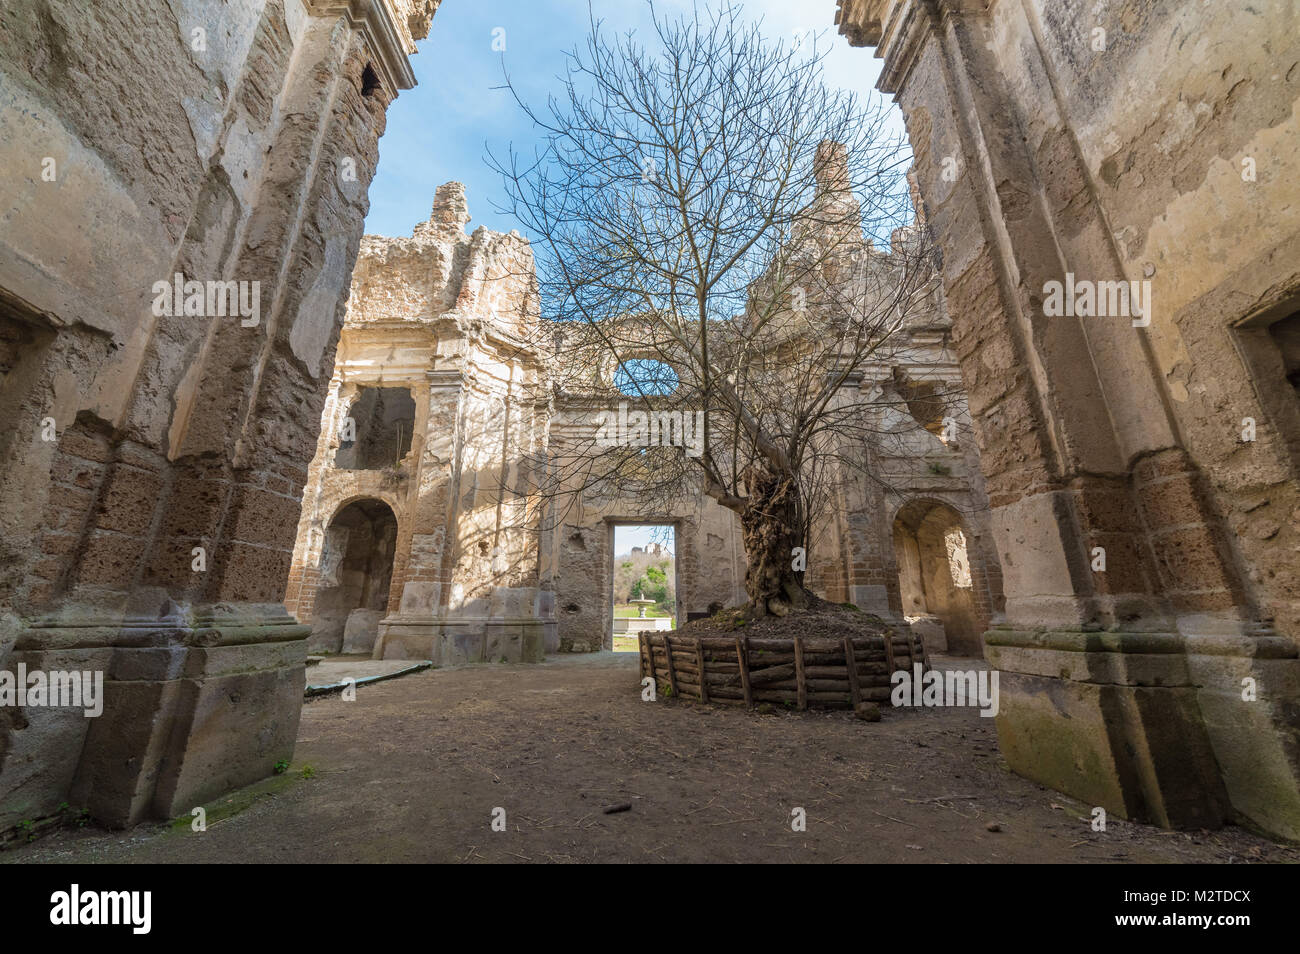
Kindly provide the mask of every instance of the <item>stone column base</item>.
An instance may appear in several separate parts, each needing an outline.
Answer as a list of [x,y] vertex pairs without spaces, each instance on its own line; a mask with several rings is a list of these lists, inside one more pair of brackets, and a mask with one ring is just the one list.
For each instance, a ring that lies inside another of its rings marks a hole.
[[[1240,822],[1284,838],[1300,840],[1300,663],[1294,642],[1278,636],[1189,636],[1167,633],[1032,631],[994,629],[984,634],[988,662],[1000,672],[1000,706],[997,722],[1000,748],[1013,771],[1121,817],[1176,828],[1216,828],[1226,821]],[[1242,698],[1252,685],[1244,680],[1253,680],[1255,701]]]
[[280,607],[220,604],[191,614],[171,604],[176,614],[154,619],[129,616],[112,621],[90,615],[33,621],[22,628],[3,667],[13,673],[22,662],[29,671],[78,671],[103,673],[103,713],[88,719],[80,709],[38,707],[0,711],[9,721],[0,725],[0,827],[54,813],[64,801],[74,810],[87,809],[96,821],[112,827],[128,827],[148,818],[164,819],[187,813],[207,800],[270,775],[278,761],[292,759],[303,696],[307,626],[300,625]]
[[478,616],[441,619],[394,616],[381,621],[374,653],[375,659],[427,659],[440,666],[479,662],[543,662],[547,645],[558,645],[556,621],[531,617],[488,617]]

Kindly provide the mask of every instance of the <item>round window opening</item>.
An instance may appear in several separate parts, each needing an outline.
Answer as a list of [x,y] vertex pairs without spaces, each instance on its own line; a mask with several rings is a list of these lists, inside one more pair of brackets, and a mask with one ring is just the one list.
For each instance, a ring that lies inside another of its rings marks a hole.
[[679,384],[679,377],[672,367],[665,363],[654,359],[631,359],[619,364],[614,373],[613,379],[615,387],[624,394],[636,397],[668,394],[676,390]]

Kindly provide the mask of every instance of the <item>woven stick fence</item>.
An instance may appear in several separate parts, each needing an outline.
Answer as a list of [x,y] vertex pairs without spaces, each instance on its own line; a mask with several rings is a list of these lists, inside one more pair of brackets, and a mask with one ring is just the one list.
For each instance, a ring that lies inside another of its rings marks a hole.
[[815,708],[856,707],[859,702],[887,702],[891,691],[891,675],[896,669],[911,670],[918,662],[926,670],[930,666],[919,638],[909,633],[830,638],[696,637],[677,633],[640,633],[640,676],[653,678],[658,689],[674,696],[692,695],[701,701],[752,706],[757,703],[794,703],[798,709]]

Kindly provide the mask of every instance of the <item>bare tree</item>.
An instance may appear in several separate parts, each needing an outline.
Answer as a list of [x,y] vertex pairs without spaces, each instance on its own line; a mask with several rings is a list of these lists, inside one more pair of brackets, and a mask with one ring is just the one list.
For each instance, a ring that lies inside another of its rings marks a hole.
[[542,144],[532,157],[489,158],[506,179],[511,211],[532,236],[543,310],[539,350],[552,356],[544,377],[555,420],[545,466],[543,499],[580,490],[638,499],[645,513],[667,513],[674,502],[705,494],[739,515],[747,555],[746,590],[755,613],[785,613],[808,599],[795,553],[835,501],[845,474],[871,467],[863,448],[880,424],[870,405],[904,400],[900,392],[862,388],[864,368],[889,365],[918,316],[934,313],[936,291],[921,229],[905,227],[913,216],[904,169],[909,157],[901,136],[888,130],[885,104],[828,87],[816,38],[803,43],[771,42],[733,5],[672,20],[651,11],[655,29],[648,48],[633,34],[612,37],[593,19],[584,52],[573,52],[563,94],[537,112],[516,98],[536,124]]

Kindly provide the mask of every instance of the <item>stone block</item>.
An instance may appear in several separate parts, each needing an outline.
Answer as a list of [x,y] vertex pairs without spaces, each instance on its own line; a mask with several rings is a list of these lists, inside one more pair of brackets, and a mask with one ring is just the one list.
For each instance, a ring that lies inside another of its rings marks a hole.
[[[1185,669],[1181,655],[1167,652],[1165,663],[1152,667],[1145,663],[1132,670],[1121,651],[1070,651],[1045,645],[1041,635],[995,631],[985,635],[989,662],[1000,671],[1000,703],[997,722],[1000,749],[1013,771],[1121,817],[1172,827],[1215,828],[1232,815],[1198,705],[1196,688],[1176,676]],[[1112,683],[1113,675],[1130,671],[1133,677]],[[1060,665],[1063,656],[1073,656],[1071,669]],[[1136,650],[1147,645],[1140,640],[1130,647]],[[1168,678],[1161,680],[1153,676],[1158,670]]]
[[349,613],[344,626],[342,652],[347,654],[360,653],[370,654],[374,649],[377,638],[379,621],[386,615],[383,611],[360,608],[356,608]]

